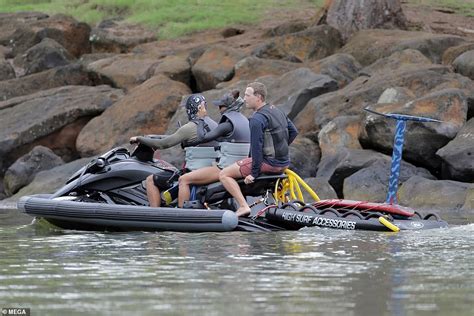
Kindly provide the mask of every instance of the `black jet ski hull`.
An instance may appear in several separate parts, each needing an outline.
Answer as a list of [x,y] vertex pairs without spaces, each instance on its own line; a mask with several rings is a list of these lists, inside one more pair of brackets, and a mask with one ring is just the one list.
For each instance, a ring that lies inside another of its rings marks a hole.
[[[267,211],[265,217],[269,223],[275,224],[288,229],[299,229],[305,227],[310,227],[314,226],[338,229],[351,230],[393,231],[388,227],[379,221],[380,216],[371,216],[366,218],[362,218],[353,213],[349,213],[347,217],[335,216],[331,211],[326,214],[316,214],[312,212],[299,212],[294,210],[273,208]],[[390,222],[401,230],[418,230],[448,227],[448,223],[436,217],[429,219],[424,219],[408,217],[404,218],[392,219]]]
[[21,198],[17,205],[19,209],[29,215],[43,218],[52,224],[65,229],[96,230],[122,231],[137,230],[175,231],[196,232],[221,232],[234,230],[238,224],[238,219],[235,213],[229,210],[206,210],[167,208],[153,208],[145,206],[125,205],[98,203],[79,202],[31,196],[26,196]]

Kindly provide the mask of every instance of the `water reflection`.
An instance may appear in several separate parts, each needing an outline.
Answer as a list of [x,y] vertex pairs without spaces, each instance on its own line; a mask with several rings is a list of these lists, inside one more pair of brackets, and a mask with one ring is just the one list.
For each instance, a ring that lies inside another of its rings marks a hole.
[[448,229],[394,234],[369,232],[355,232],[313,228],[294,232],[256,233],[117,233],[101,233],[54,230],[40,225],[0,225],[0,294],[2,305],[32,307],[33,314],[62,315],[66,313],[121,314],[138,313],[147,315],[191,313],[217,315],[238,312],[244,314],[313,315],[317,314],[374,315],[425,315],[436,313],[446,315],[469,315],[472,309],[474,276],[471,270],[474,259],[472,252],[474,224]]

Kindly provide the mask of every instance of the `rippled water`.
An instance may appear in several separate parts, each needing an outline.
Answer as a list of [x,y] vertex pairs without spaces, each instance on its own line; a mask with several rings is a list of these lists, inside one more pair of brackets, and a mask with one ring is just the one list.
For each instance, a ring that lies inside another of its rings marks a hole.
[[288,315],[471,315],[474,308],[474,224],[419,232],[387,233],[337,230],[314,228],[294,232],[250,233],[235,232],[231,233],[101,233],[54,230],[38,224],[25,226],[30,220],[13,212],[4,212],[0,219],[0,307],[30,307],[32,315],[73,315],[77,314],[106,315],[138,314],[142,315],[185,314],[208,315],[237,314]]

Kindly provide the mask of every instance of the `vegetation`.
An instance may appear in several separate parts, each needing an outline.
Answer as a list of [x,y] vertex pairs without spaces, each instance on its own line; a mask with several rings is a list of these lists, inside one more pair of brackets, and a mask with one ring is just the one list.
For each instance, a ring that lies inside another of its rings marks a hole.
[[[294,10],[315,10],[323,4],[324,0],[189,0],[0,0],[0,12],[37,11],[53,14],[58,13],[65,13],[73,16],[80,21],[94,24],[105,19],[118,18],[125,18],[128,22],[143,24],[157,30],[159,38],[172,38],[202,30],[223,27],[231,25],[248,24],[256,23],[272,14],[273,10],[289,11]],[[408,0],[408,4],[419,5],[427,5],[437,8],[446,8],[465,15],[474,16],[474,0]]]
[[324,0],[198,0],[70,0],[0,0],[0,12],[37,11],[53,14],[58,13],[66,13],[73,16],[80,21],[94,24],[105,19],[116,18],[125,18],[128,22],[143,24],[153,29],[157,29],[159,38],[172,38],[197,31],[234,25],[255,23],[268,16],[272,10],[293,10],[314,9]]

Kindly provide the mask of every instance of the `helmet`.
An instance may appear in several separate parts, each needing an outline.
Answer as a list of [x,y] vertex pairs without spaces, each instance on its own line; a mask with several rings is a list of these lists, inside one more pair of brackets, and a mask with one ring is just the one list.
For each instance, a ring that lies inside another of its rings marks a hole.
[[233,91],[235,92],[225,94],[222,98],[213,101],[213,104],[220,107],[226,107],[226,111],[224,112],[233,111],[240,111],[244,103],[244,101],[239,95],[238,91]]
[[201,103],[206,101],[203,95],[199,94],[191,94],[187,99],[185,104],[186,110],[187,116],[188,114],[188,119],[191,120],[196,119],[196,116],[198,112],[198,108]]

